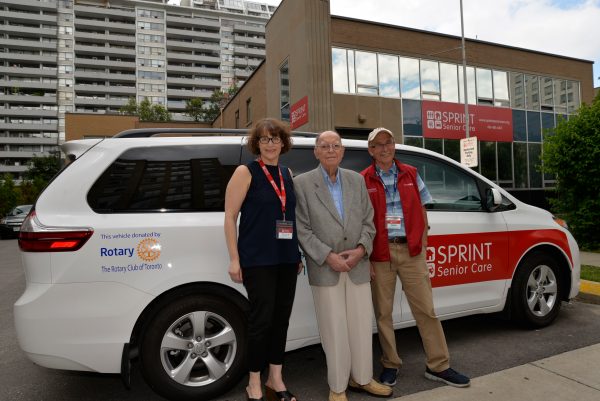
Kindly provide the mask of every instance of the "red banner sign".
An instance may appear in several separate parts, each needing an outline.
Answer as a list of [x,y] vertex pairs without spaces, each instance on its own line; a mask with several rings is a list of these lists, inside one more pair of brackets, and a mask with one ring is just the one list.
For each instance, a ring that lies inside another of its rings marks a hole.
[[294,130],[295,129],[305,124],[309,121],[308,116],[308,97],[306,96],[291,106],[290,115],[290,129]]
[[[466,137],[465,132],[465,112],[463,104],[432,101],[422,101],[423,137],[430,138],[461,139]],[[470,136],[475,136],[481,141],[513,142],[513,134],[512,111],[508,108],[469,105],[469,126]]]

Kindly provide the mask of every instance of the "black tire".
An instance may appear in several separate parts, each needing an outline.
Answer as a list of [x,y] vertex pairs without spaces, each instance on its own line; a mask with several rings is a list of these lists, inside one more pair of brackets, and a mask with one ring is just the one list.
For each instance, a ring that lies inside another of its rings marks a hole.
[[[200,295],[190,295],[176,299],[158,311],[148,323],[142,335],[140,350],[141,371],[146,382],[159,394],[171,400],[190,400],[199,401],[211,399],[233,388],[239,381],[244,372],[246,349],[246,328],[242,312],[234,305],[214,296]],[[180,376],[175,373],[178,368],[181,372]]]
[[558,315],[561,305],[563,286],[562,277],[559,264],[548,255],[540,253],[534,253],[525,257],[518,266],[512,283],[511,298],[512,316],[515,321],[528,328],[540,328],[549,325]]

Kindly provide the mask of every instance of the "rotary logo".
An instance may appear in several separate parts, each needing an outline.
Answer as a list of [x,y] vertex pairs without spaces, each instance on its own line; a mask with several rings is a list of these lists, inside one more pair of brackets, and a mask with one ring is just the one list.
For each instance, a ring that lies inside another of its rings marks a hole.
[[140,241],[137,247],[137,254],[139,258],[147,262],[150,262],[158,259],[161,253],[161,246],[157,239],[151,238],[147,238]]

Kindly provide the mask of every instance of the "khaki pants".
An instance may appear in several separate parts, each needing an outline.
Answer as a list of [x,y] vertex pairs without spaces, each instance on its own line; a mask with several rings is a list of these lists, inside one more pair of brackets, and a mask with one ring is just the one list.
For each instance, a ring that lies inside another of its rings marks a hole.
[[371,290],[369,282],[357,285],[352,282],[347,273],[343,272],[340,276],[339,281],[335,286],[311,286],[313,295],[318,326],[322,344],[326,356],[327,366],[328,382],[330,390],[338,393],[346,390],[350,376],[359,384],[364,385],[369,383],[373,376],[372,337],[372,330],[373,310],[371,298]]
[[402,361],[397,352],[392,316],[396,279],[396,275],[401,279],[402,287],[415,320],[420,334],[427,359],[427,366],[431,371],[439,372],[449,368],[449,354],[442,326],[434,311],[431,284],[425,260],[425,250],[415,257],[409,255],[407,244],[389,244],[391,262],[374,262],[375,278],[371,283],[374,308],[379,334],[379,338],[383,353],[381,362],[385,368],[400,368]]

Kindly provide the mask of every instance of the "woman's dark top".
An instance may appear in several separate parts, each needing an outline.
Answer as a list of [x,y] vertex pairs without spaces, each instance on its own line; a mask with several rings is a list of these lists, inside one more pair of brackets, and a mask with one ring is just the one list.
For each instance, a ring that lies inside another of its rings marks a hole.
[[[241,208],[238,244],[238,251],[240,258],[240,264],[242,268],[257,266],[265,266],[287,264],[296,264],[300,261],[295,216],[296,199],[292,180],[288,168],[282,165],[279,166],[283,175],[287,201],[286,205],[285,220],[294,223],[292,239],[276,239],[276,220],[283,220],[281,202],[274,189],[257,161],[252,161],[246,165],[252,176],[251,183]],[[281,191],[278,166],[266,165],[277,186]]]

